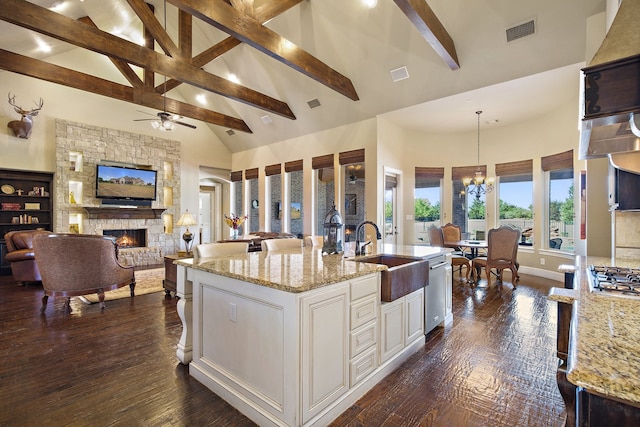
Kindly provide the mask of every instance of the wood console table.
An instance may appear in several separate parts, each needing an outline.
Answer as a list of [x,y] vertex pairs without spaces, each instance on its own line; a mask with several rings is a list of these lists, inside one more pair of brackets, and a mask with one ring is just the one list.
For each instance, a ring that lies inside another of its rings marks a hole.
[[173,262],[179,259],[188,259],[193,257],[185,254],[182,255],[178,254],[172,254],[164,256],[165,274],[165,278],[163,281],[163,287],[165,290],[166,295],[171,295],[172,291],[175,296],[177,289],[177,266]]

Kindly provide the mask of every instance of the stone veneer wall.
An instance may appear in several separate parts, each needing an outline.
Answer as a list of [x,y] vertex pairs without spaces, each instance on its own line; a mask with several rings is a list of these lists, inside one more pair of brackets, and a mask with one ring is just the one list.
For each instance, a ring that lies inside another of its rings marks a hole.
[[[120,250],[119,258],[122,263],[137,266],[162,264],[164,255],[178,252],[181,241],[181,229],[173,225],[178,221],[180,210],[180,142],[57,119],[56,124],[56,169],[54,191],[56,216],[54,231],[61,233],[70,233],[70,219],[78,214],[82,214],[81,233],[102,235],[102,229],[147,229],[147,247]],[[150,166],[157,171],[157,199],[152,202],[152,208],[166,208],[162,219],[89,219],[82,206],[100,206],[101,201],[95,197],[96,164],[102,161],[108,161]],[[77,203],[70,203],[70,188],[76,188],[73,183],[82,183],[82,192],[75,195]],[[73,153],[80,153],[82,157],[78,163],[77,170],[72,170],[71,159]]]

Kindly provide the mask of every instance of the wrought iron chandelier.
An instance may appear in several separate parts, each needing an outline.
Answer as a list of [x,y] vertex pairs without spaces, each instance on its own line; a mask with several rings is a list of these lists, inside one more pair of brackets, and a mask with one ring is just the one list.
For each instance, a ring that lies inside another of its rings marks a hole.
[[479,200],[482,194],[490,193],[494,187],[494,178],[492,177],[486,178],[483,173],[480,166],[480,116],[483,112],[482,111],[476,111],[477,117],[477,167],[474,178],[468,177],[463,179],[463,184],[465,188],[465,192],[470,195],[474,195],[477,200]]

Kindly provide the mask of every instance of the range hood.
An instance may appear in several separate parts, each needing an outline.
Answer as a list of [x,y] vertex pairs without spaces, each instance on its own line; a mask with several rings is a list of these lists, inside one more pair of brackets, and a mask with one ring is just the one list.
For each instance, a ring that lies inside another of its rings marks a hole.
[[640,0],[623,0],[612,24],[602,44],[587,67],[582,70],[584,74],[584,101],[579,158],[588,159],[609,156],[614,166],[636,173],[640,172],[640,35],[638,29],[640,21]]

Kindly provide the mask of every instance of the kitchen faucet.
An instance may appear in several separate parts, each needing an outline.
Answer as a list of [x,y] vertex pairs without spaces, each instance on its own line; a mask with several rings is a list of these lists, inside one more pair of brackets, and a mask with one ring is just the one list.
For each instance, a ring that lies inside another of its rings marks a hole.
[[366,243],[360,248],[360,242],[359,237],[361,229],[363,229],[366,224],[370,224],[375,228],[376,234],[376,239],[379,240],[382,238],[381,234],[377,226],[373,221],[366,220],[357,225],[355,233],[356,240],[355,243],[355,256],[364,255],[365,251],[364,249],[366,245],[371,243]]

